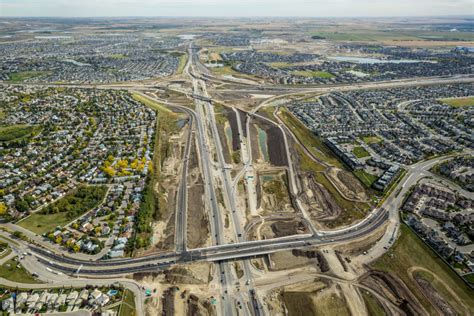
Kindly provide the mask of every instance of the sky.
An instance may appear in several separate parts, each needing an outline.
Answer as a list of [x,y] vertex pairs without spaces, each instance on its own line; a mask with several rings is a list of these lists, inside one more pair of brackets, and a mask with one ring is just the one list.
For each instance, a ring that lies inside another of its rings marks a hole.
[[322,17],[350,17],[417,16],[468,15],[474,15],[474,0],[469,0],[0,0],[0,16],[5,17],[9,16],[86,17],[109,16],[222,16],[226,17],[235,16],[244,17],[249,16],[287,16]]

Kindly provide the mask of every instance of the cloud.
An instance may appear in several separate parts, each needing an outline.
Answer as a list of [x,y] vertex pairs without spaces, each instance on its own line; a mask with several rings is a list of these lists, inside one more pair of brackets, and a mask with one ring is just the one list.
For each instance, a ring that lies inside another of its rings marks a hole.
[[438,15],[465,15],[474,13],[473,1],[468,0],[341,0],[0,0],[0,16],[169,16],[312,16],[316,17],[333,16],[415,16]]

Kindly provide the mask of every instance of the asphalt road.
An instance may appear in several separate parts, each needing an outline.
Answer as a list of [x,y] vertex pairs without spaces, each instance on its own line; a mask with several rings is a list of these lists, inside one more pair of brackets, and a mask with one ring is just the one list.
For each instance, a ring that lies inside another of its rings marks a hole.
[[[189,58],[184,71],[193,84],[193,93],[203,98],[195,98],[195,110],[154,98],[177,111],[188,113],[190,122],[179,189],[176,216],[176,251],[150,255],[145,257],[108,260],[85,260],[78,257],[73,258],[64,253],[56,253],[54,249],[45,249],[40,246],[20,240],[8,241],[16,254],[30,251],[33,255],[26,260],[25,267],[32,272],[38,271],[45,278],[49,277],[57,279],[54,284],[27,285],[32,288],[51,286],[84,286],[88,284],[109,284],[113,282],[119,282],[133,291],[135,295],[138,315],[143,315],[143,293],[133,281],[115,278],[127,274],[161,270],[175,264],[202,261],[218,263],[218,271],[223,303],[221,313],[225,315],[234,315],[236,308],[236,302],[248,302],[252,310],[243,309],[241,313],[265,314],[253,285],[252,274],[249,260],[243,260],[244,276],[246,283],[247,294],[233,292],[236,279],[230,260],[237,259],[246,259],[279,251],[346,242],[369,235],[375,230],[391,221],[398,223],[398,212],[406,192],[420,179],[428,175],[431,167],[447,157],[440,157],[407,167],[407,174],[386,199],[380,208],[375,209],[366,219],[352,226],[330,231],[314,231],[310,234],[255,241],[245,241],[240,216],[235,203],[235,184],[225,163],[212,105],[203,77],[207,80],[216,80],[196,58],[195,49],[189,46]],[[189,155],[193,134],[197,139],[200,165],[204,180],[206,201],[210,211],[210,227],[213,246],[191,250],[186,248],[187,214],[187,176]],[[380,88],[461,82],[474,82],[473,76],[452,76],[358,84],[345,84],[325,86],[293,86],[269,85],[253,86],[248,84],[236,83],[243,87],[242,92],[252,92],[266,90],[285,94],[310,92],[317,93],[373,88]],[[233,232],[235,236],[232,243],[227,243],[224,237],[223,211],[219,205],[216,192],[218,187],[216,180],[222,185],[225,202],[229,207]],[[137,91],[152,91],[157,88],[152,84],[124,84],[120,85],[59,85],[69,87],[109,89],[125,89]],[[284,127],[280,122],[279,128],[283,132],[289,164],[290,189],[293,194],[297,194],[298,188],[296,177],[292,168],[291,157]],[[244,158],[244,170],[240,176],[251,169],[251,150],[247,139],[247,154]],[[104,279],[71,279],[62,273],[74,276],[100,278]],[[0,280],[1,284],[14,286],[19,285],[5,280]],[[9,233],[0,230],[0,235],[11,238]],[[211,157],[212,153],[216,153],[217,163]],[[258,106],[250,115],[257,115]],[[41,245],[43,241],[34,239],[36,243]],[[238,130],[242,133],[241,120]],[[249,131],[249,119],[245,127]],[[25,84],[29,86],[40,86],[34,84]],[[41,86],[59,86],[49,84]]]

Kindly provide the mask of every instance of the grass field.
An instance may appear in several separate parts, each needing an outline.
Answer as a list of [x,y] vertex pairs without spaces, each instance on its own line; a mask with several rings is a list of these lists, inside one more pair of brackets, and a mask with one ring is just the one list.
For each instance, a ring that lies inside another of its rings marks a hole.
[[20,125],[0,126],[0,142],[8,142],[18,140],[25,138],[29,136],[34,132],[38,131],[41,128],[38,126],[34,126],[30,125],[18,124]]
[[231,66],[226,66],[222,67],[217,67],[211,68],[211,71],[217,74],[224,75],[238,75],[239,73],[234,70]]
[[291,72],[295,75],[297,75],[307,77],[330,78],[333,78],[334,76],[334,75],[328,72],[320,71],[301,70],[298,71],[295,71]]
[[225,76],[232,76],[238,78],[253,80],[257,80],[258,78],[249,74],[242,73],[237,71],[232,68],[232,66],[226,66],[222,67],[214,67],[209,69],[214,73],[218,75]]
[[132,95],[133,99],[144,104],[149,107],[160,112],[173,113],[173,112],[160,103],[154,101],[139,94],[135,93],[133,94]]
[[326,168],[322,165],[315,162],[308,157],[298,144],[297,150],[301,158],[300,166],[302,170],[306,170],[312,172],[317,182],[326,188],[339,206],[344,210],[337,219],[327,224],[328,227],[336,227],[344,224],[348,224],[356,219],[360,219],[364,217],[370,205],[363,203],[350,201],[345,199],[328,179],[323,172]]
[[120,306],[120,309],[118,315],[121,316],[135,316],[136,314],[136,310],[134,298],[134,294],[130,291],[129,290],[125,290],[123,295],[124,295],[122,303]]
[[[37,212],[32,214],[23,220],[19,221],[17,224],[22,227],[40,235],[50,231],[59,226],[63,226],[74,220],[95,207],[101,202],[107,191],[106,186],[96,186],[94,187],[86,187],[83,189],[79,188]],[[48,214],[43,211],[50,209],[58,208],[57,212],[52,212]],[[88,195],[85,197],[77,196],[76,192],[81,192],[81,194]],[[74,208],[74,212],[66,210]],[[94,190],[94,194],[92,194],[90,190]]]
[[323,142],[323,140],[315,135],[309,130],[299,121],[295,118],[285,109],[281,109],[278,114],[281,119],[285,122],[285,124],[295,135],[311,152],[315,157],[331,165],[344,169],[343,165],[332,152]]
[[470,97],[460,98],[455,98],[441,99],[442,102],[454,107],[459,107],[474,106],[474,96]]
[[[162,166],[168,154],[170,145],[169,139],[170,135],[177,133],[179,129],[177,123],[180,116],[159,103],[138,94],[132,94],[133,98],[157,111],[157,120],[155,130],[152,161],[152,167],[149,172],[142,202],[141,203],[136,222],[137,230],[135,248],[140,248],[147,247],[149,244],[151,233],[150,223],[154,221],[166,218],[167,206],[166,191],[163,186],[158,185],[164,181],[164,177],[162,174]],[[158,192],[154,189],[157,188]]]
[[[401,235],[392,248],[382,257],[372,264],[372,268],[393,274],[402,279],[405,284],[410,288],[426,309],[432,315],[436,314],[436,311],[429,301],[424,297],[411,277],[408,270],[417,268],[426,269],[443,281],[443,283],[456,293],[456,294],[471,311],[474,310],[474,300],[472,300],[474,291],[467,286],[433,251],[404,224],[401,224]],[[462,310],[458,303],[450,297],[445,297],[456,310]],[[438,288],[437,284],[433,283],[434,288]],[[441,290],[441,294],[445,291]]]
[[380,137],[376,136],[364,136],[366,137],[362,137],[362,139],[365,143],[369,145],[372,144],[381,142],[383,140]]
[[[345,199],[321,171],[327,169],[324,165],[316,163],[308,157],[298,145],[298,151],[301,158],[301,167],[303,170],[312,171],[317,182],[324,186],[329,192],[339,206],[345,210],[337,219],[327,225],[330,227],[336,227],[340,225],[350,223],[354,220],[363,218],[369,208],[369,204],[350,201]],[[285,109],[281,109],[279,116],[285,123],[285,124],[295,135],[311,152],[314,156],[328,164],[342,169],[346,169],[344,165],[337,159],[332,152],[323,142],[320,138],[315,135],[296,119]]]
[[127,55],[121,54],[113,54],[109,56],[110,58],[115,59],[124,59],[128,57]]
[[22,221],[18,222],[18,225],[35,233],[41,235],[47,232],[52,230],[58,226],[62,226],[72,221],[73,220],[69,219],[66,212],[51,214],[42,214],[36,213],[32,214],[28,217]]
[[286,62],[272,62],[267,64],[270,66],[276,68],[283,68],[291,66],[293,64]]
[[469,32],[453,32],[425,31],[393,30],[391,31],[374,29],[360,28],[351,29],[346,27],[344,28],[339,27],[337,28],[328,28],[322,31],[312,32],[308,35],[322,37],[328,40],[345,41],[415,41],[415,40],[428,42],[433,41],[439,42],[442,41],[474,41],[474,35]]
[[2,250],[0,253],[0,259],[1,259],[7,256],[12,252],[11,248],[9,248]]
[[187,54],[182,54],[179,59],[179,64],[176,73],[179,74],[183,73],[185,67],[187,62]]
[[370,156],[369,152],[366,151],[363,147],[359,146],[355,147],[354,146],[353,153],[357,158],[361,158],[368,157]]
[[376,297],[370,293],[364,290],[360,290],[364,301],[367,308],[368,315],[370,316],[374,316],[385,315],[385,313],[383,307]]
[[17,262],[12,259],[0,266],[0,277],[8,280],[20,283],[43,283],[38,281],[26,270],[20,264],[17,269]]
[[353,172],[356,177],[368,188],[370,188],[374,181],[375,182],[378,178],[378,177],[367,172],[361,169],[359,170],[354,170]]
[[10,78],[9,82],[16,83],[22,82],[28,79],[38,77],[46,74],[49,72],[35,71],[22,71],[24,72],[20,72],[9,74]]
[[313,315],[329,316],[333,315],[344,316],[349,316],[350,312],[344,300],[335,294],[331,294],[330,296],[319,299],[315,293],[307,292],[283,292],[283,298],[285,305],[288,310],[288,315],[300,316]]

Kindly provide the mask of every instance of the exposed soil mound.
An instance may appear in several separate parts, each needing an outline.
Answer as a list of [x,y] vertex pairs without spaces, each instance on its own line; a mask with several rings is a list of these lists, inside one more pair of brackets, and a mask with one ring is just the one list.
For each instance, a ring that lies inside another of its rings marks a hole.
[[453,316],[457,314],[453,308],[436,290],[431,284],[431,283],[424,279],[419,277],[415,277],[415,280],[418,284],[422,290],[424,294],[435,307],[445,316]]
[[200,174],[199,177],[195,183],[188,189],[188,210],[187,214],[188,218],[187,223],[187,240],[189,248],[197,248],[205,245],[209,235],[209,223],[202,197],[204,196],[204,185]]
[[163,314],[161,315],[168,316],[175,315],[175,304],[174,306],[175,287],[172,287],[163,292],[162,299],[162,310]]
[[336,202],[330,193],[325,187],[318,183],[316,181],[313,175],[309,173],[303,173],[303,177],[306,176],[306,180],[305,178],[302,182],[306,183],[308,189],[313,193],[310,196],[307,192],[303,194],[305,202],[310,205],[310,210],[311,216],[315,219],[323,221],[335,219],[343,211],[340,207]]
[[232,133],[232,147],[233,151],[236,151],[240,149],[240,140],[238,132],[239,132],[238,128],[237,119],[234,111],[227,111],[226,114],[228,120],[231,127]]
[[267,144],[270,161],[273,165],[278,166],[284,166],[288,165],[288,162],[286,154],[285,145],[281,130],[278,128],[273,126],[268,129],[265,129],[267,136]]
[[292,252],[293,256],[303,256],[309,258],[316,258],[318,262],[318,265],[320,269],[320,271],[324,273],[330,271],[330,268],[328,262],[321,251],[308,251],[297,249],[292,250]]
[[336,174],[335,179],[339,188],[344,192],[347,197],[363,200],[367,200],[367,195],[364,187],[351,173],[344,170],[337,169],[330,170]]
[[363,284],[386,296],[390,300],[408,315],[422,315],[427,313],[422,309],[421,305],[410,290],[406,286],[402,281],[385,272],[377,271],[370,271],[363,279],[362,284]]
[[155,278],[160,274],[157,272],[140,272],[138,273],[134,273],[133,275],[133,279],[136,281],[140,282],[144,280],[145,278],[150,277]]
[[185,284],[203,284],[204,282],[195,277],[190,271],[184,268],[176,267],[168,270],[164,271],[166,281],[171,284],[178,284],[176,283]]
[[215,314],[214,307],[206,300],[202,302],[199,299],[196,295],[192,294],[190,294],[188,299],[187,302],[188,303],[187,314],[188,316],[209,315],[213,315]]
[[289,236],[297,234],[303,234],[308,232],[308,229],[304,223],[300,221],[279,221],[272,224],[271,225],[272,230],[275,235],[275,237],[280,237]]

